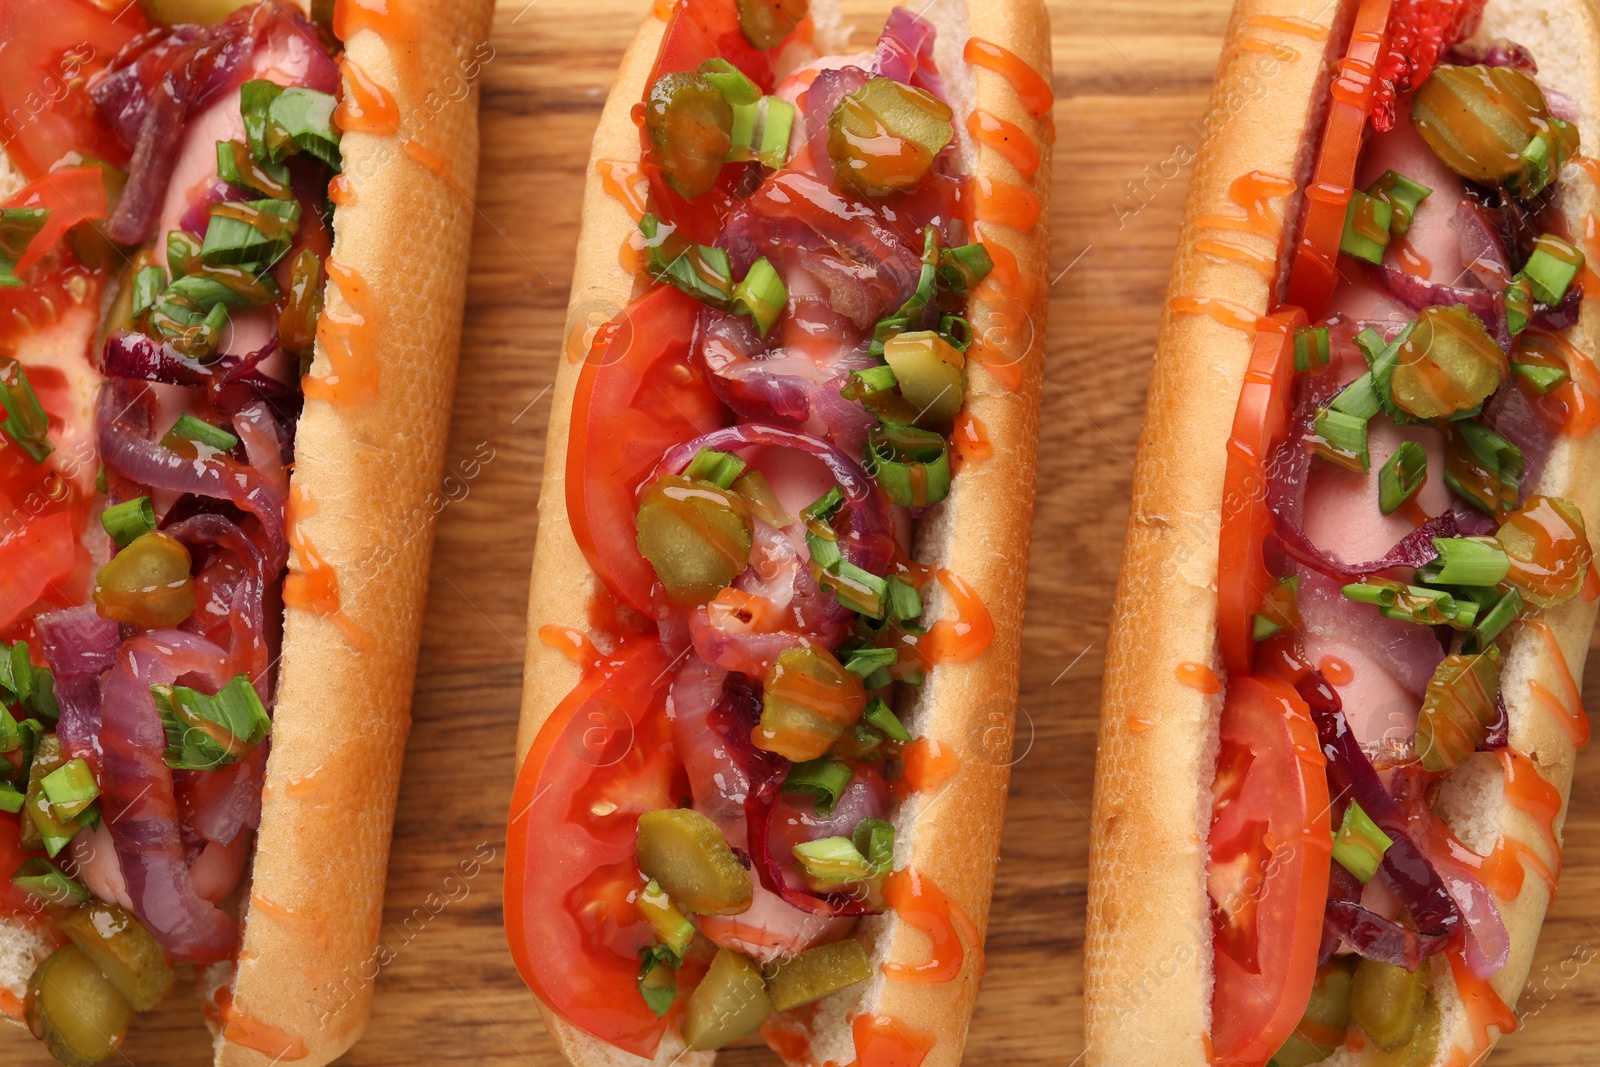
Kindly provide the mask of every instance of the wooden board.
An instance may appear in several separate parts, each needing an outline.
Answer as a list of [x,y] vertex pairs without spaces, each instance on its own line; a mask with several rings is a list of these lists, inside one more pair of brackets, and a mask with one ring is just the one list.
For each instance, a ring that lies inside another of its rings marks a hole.
[[[439,537],[381,937],[396,955],[380,976],[369,1035],[341,1062],[364,1066],[452,1062],[511,1067],[559,1064],[512,964],[501,931],[502,854],[522,666],[526,593],[551,381],[560,345],[587,146],[620,55],[649,0],[511,0],[498,10],[483,94],[484,150],[460,383],[449,454],[458,478],[439,517]],[[1134,452],[1157,321],[1207,95],[1230,5],[1227,0],[1062,1],[1053,5],[1058,134],[1052,227],[1056,235],[1049,349],[1016,757],[988,950],[988,972],[971,1031],[967,1063],[1069,1065],[1082,1053],[1081,969],[1092,762],[1106,626],[1124,529]],[[1522,1008],[1525,1028],[1505,1041],[1493,1064],[1568,1067],[1593,1063],[1600,929],[1588,918],[1600,909],[1600,745],[1582,755],[1567,828],[1566,869]],[[122,1054],[139,1067],[207,1062],[209,1046],[186,987],[135,1026]],[[0,1035],[0,1058],[15,1064],[48,1064],[41,1049],[10,1032]],[[718,1061],[736,1067],[778,1062],[762,1048],[737,1048]],[[338,820],[330,818],[327,847],[338,848]],[[1600,682],[1600,660],[1590,660],[1589,684]]]

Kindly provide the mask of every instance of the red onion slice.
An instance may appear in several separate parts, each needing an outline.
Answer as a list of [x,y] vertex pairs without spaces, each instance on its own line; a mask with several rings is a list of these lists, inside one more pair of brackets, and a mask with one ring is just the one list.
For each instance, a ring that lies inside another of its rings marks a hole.
[[926,91],[942,100],[947,98],[934,58],[934,45],[937,31],[932,23],[902,7],[895,7],[890,13],[876,46],[872,67],[873,74],[891,79]]

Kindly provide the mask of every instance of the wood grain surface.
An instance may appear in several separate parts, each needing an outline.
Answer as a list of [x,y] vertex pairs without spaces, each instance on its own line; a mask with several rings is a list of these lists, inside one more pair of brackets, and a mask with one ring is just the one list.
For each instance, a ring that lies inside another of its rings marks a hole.
[[[500,922],[503,842],[523,660],[526,594],[548,409],[547,394],[560,348],[587,147],[620,56],[649,0],[514,0],[500,5],[482,86],[483,159],[461,369],[449,455],[458,480],[446,487],[391,863],[383,938],[396,957],[381,973],[368,1036],[341,1062],[357,1066],[454,1062],[510,1066],[559,1064],[507,954]],[[1103,650],[1153,342],[1201,120],[1230,6],[1228,0],[1065,0],[1052,4],[1057,126],[1052,307],[1018,733],[983,991],[972,1025],[967,1063],[1071,1065],[1082,1051],[1081,1008],[1086,852]],[[1600,745],[1581,755],[1566,831],[1566,865],[1528,990],[1520,1000],[1524,1028],[1504,1041],[1492,1064],[1567,1067],[1596,1063],[1600,935]],[[138,1020],[117,1061],[145,1067],[209,1062],[208,1042],[186,982],[157,1010]],[[0,1035],[0,1062],[44,1066],[42,1048],[9,1030]],[[764,1047],[738,1047],[718,1061],[736,1067],[778,1062]],[[859,27],[887,8],[857,4],[847,8]],[[330,818],[327,847],[338,848],[339,826]],[[1600,681],[1600,660],[1591,659],[1588,681]]]

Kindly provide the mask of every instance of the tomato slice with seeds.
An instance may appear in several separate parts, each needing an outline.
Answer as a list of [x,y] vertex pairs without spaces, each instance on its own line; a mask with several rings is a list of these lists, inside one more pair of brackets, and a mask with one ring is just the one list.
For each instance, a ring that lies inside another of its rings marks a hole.
[[149,28],[135,3],[126,0],[115,13],[85,0],[0,0],[0,113],[9,119],[3,149],[26,179],[38,178],[73,151],[126,168],[130,155],[103,118],[85,88],[91,75],[105,68],[123,47]]
[[[636,990],[639,950],[655,942],[652,929],[633,903],[633,894],[644,885],[634,858],[637,819],[645,812],[675,805],[690,793],[685,773],[675,754],[665,702],[672,676],[668,659],[654,633],[630,638],[606,661],[591,669],[544,723],[524,761],[515,787],[508,828],[505,885],[505,922],[510,949],[521,976],[542,1002],[574,1025],[627,1052],[650,1059],[674,1015],[657,1018]],[[686,995],[692,973],[681,975],[680,997]]]
[[1291,686],[1278,678],[1231,678],[1220,724],[1220,747],[1209,841],[1208,883],[1214,928],[1213,1062],[1224,1067],[1262,1067],[1288,1037],[1309,1003],[1314,981],[1330,874],[1332,824],[1324,759],[1308,707]]
[[107,218],[108,208],[103,172],[99,167],[86,165],[59,169],[45,174],[3,202],[5,208],[46,208],[51,213],[39,231],[29,242],[26,250],[16,264],[16,274],[26,271],[50,251],[72,226],[86,220],[102,220]]
[[724,425],[730,416],[712,389],[701,362],[693,357],[691,343],[701,304],[675,288],[661,284],[637,300],[597,333],[575,390],[567,456],[567,503],[570,526],[593,571],[617,597],[643,614],[651,614],[651,588],[656,576],[636,545],[636,493],[669,448]]
[[1274,523],[1267,501],[1270,476],[1268,467],[1274,450],[1282,441],[1288,428],[1294,372],[1294,338],[1296,328],[1306,324],[1304,312],[1291,307],[1261,320],[1239,398],[1227,451],[1219,546],[1218,581],[1218,638],[1223,662],[1230,676],[1250,674],[1253,652],[1252,621],[1271,583],[1262,550]]

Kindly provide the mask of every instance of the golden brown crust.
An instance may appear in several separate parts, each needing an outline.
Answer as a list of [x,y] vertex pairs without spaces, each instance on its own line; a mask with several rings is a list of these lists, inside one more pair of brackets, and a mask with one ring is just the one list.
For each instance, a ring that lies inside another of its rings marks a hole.
[[[1086,1041],[1092,1066],[1156,1061],[1176,1067],[1205,1065],[1210,1024],[1211,933],[1203,874],[1219,699],[1179,685],[1173,672],[1183,660],[1215,666],[1217,536],[1226,444],[1252,338],[1201,314],[1175,312],[1169,307],[1163,318],[1138,461],[1130,522],[1108,650],[1093,811],[1085,969]],[[1327,42],[1341,42],[1352,5],[1240,0],[1231,22],[1168,295],[1222,298],[1261,314],[1271,301],[1266,282],[1247,264],[1209,257],[1200,248],[1203,215],[1242,215],[1227,195],[1231,181],[1254,170],[1305,181],[1326,78],[1325,45],[1251,24],[1254,15],[1294,15],[1334,28]],[[1581,104],[1584,144],[1595,143],[1594,106],[1600,86],[1593,49],[1573,49],[1570,42],[1597,40],[1593,13],[1579,2],[1536,11],[1516,3],[1492,3],[1485,15],[1495,33],[1534,47],[1546,79],[1545,55],[1576,54],[1560,87]],[[1553,686],[1555,665],[1526,629],[1512,643],[1503,682],[1512,718],[1511,749],[1532,755],[1545,777],[1567,795],[1573,762],[1572,744],[1553,716],[1526,698],[1529,676]],[[1538,491],[1567,496],[1589,516],[1600,516],[1600,440],[1559,442]],[[1534,876],[1516,900],[1500,905],[1513,941],[1511,960],[1492,983],[1510,1003],[1525,980],[1548,896]],[[1501,802],[1497,777],[1445,813],[1459,832],[1473,819],[1539,848],[1532,821]],[[1575,676],[1580,676],[1596,606],[1578,601],[1542,615],[1556,633]],[[1436,961],[1430,978],[1446,1019],[1438,1062],[1469,1041],[1447,964]],[[1249,39],[1276,41],[1299,52],[1258,87],[1250,85],[1272,53],[1240,47]],[[1566,173],[1575,218],[1592,208],[1592,184],[1573,169]],[[1595,352],[1597,308],[1589,302],[1584,324],[1569,336],[1585,352]],[[1296,218],[1297,201],[1280,202],[1281,217]],[[1284,256],[1287,240],[1256,245]],[[1361,1062],[1360,1055],[1340,1054],[1329,1064]],[[1136,732],[1128,724],[1134,716],[1152,725]]]
[[[418,0],[394,7],[414,22],[415,32],[392,42],[366,30],[347,43],[347,55],[394,94],[404,116],[400,132],[448,161],[448,181],[404,151],[397,138],[347,132],[342,147],[355,198],[335,211],[333,259],[361,275],[377,313],[372,356],[380,370],[376,399],[353,409],[311,399],[299,423],[293,486],[309,494],[316,510],[300,526],[337,574],[344,616],[366,645],[357,651],[342,626],[305,609],[287,609],[279,691],[249,907],[233,997],[236,1013],[303,1042],[306,1067],[327,1063],[350,1047],[366,1025],[375,973],[386,960],[378,940],[390,832],[404,747],[432,542],[432,509],[425,504],[441,473],[458,348],[478,155],[476,72],[493,54],[485,51],[491,10],[489,1]],[[239,1044],[231,1027],[217,1039],[218,1067],[263,1067],[276,1059],[275,1037]],[[329,310],[350,310],[337,285],[330,285]],[[328,374],[327,355],[319,342],[312,378]]]
[[[1004,78],[976,70],[977,102],[985,109],[1022,127],[1039,144],[1043,159],[1037,173],[1026,180],[992,148],[977,151],[975,174],[1026,185],[1042,201],[1041,223],[1025,232],[989,226],[984,239],[1013,253],[1030,292],[974,308],[973,326],[997,351],[992,361],[1020,364],[1022,387],[1009,392],[984,366],[968,361],[968,411],[983,423],[995,450],[990,460],[956,476],[950,497],[918,530],[917,557],[947,566],[976,591],[992,615],[997,636],[987,653],[971,664],[945,664],[932,671],[912,718],[913,731],[953,747],[962,757],[961,769],[935,796],[902,806],[896,817],[901,840],[896,866],[909,863],[949,894],[982,931],[986,925],[1008,775],[1025,579],[1048,278],[1049,119],[1029,116]],[[578,671],[564,656],[537,639],[540,625],[588,627],[586,605],[597,584],[573,536],[565,508],[566,445],[577,365],[564,358],[555,386],[530,603],[530,626],[518,764],[549,714],[578,679]],[[567,353],[583,351],[585,332],[614,315],[635,292],[635,280],[619,266],[616,251],[635,224],[618,200],[606,193],[595,165],[602,160],[638,160],[639,140],[628,111],[643,94],[665,24],[651,17],[630,47],[600,123],[587,177],[582,229],[567,326]],[[876,979],[859,995],[843,994],[823,1004],[813,1057],[852,1061],[847,1017],[863,1010],[888,1013],[938,1037],[928,1066],[959,1063],[978,983],[978,946],[968,943],[968,963],[959,979],[942,985],[909,985]],[[1050,78],[1048,17],[1038,0],[978,0],[926,12],[945,35],[970,32],[1008,48]],[[638,1065],[651,1062],[617,1052],[540,1007],[562,1054],[587,1067]],[[927,953],[927,938],[887,917],[869,922],[864,931],[878,959],[920,963]],[[932,592],[927,606],[934,615],[944,610],[944,593]],[[654,1062],[672,1062],[676,1052],[666,1042]],[[690,1054],[677,1062],[710,1062],[710,1055]]]

